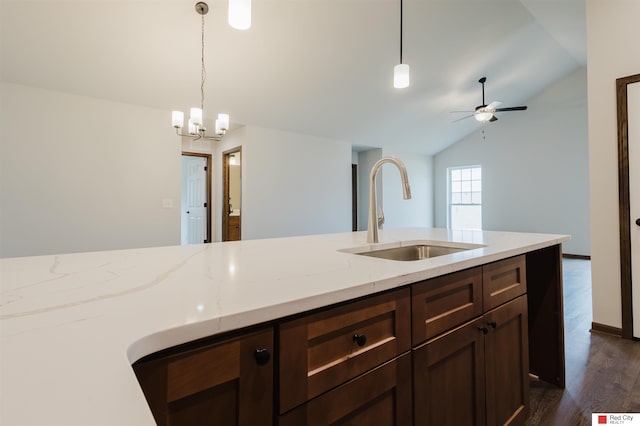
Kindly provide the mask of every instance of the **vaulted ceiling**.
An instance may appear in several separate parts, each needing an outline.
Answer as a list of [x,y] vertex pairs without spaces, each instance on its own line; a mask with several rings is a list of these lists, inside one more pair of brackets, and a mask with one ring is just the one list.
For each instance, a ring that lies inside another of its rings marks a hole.
[[[392,88],[392,69],[399,61],[399,0],[253,0],[252,27],[246,31],[233,30],[226,22],[227,0],[208,0],[210,11],[206,18],[206,60],[207,72],[205,113],[228,112],[236,125],[251,124],[347,141],[357,146],[388,147],[402,151],[433,154],[481,126],[472,119],[454,122],[453,110],[470,110],[481,103],[480,77],[487,76],[487,101],[500,100],[506,105],[520,105],[552,83],[586,64],[585,0],[404,0],[404,62],[411,66],[411,87],[401,90]],[[196,0],[4,0],[0,3],[1,25],[1,78],[5,81],[156,108],[185,110],[200,103],[200,16],[194,11]],[[496,125],[515,113],[503,113]]]

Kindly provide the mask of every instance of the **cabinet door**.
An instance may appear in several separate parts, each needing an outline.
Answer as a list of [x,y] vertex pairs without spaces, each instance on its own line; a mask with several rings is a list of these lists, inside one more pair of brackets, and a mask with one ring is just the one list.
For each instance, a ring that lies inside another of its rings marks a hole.
[[414,379],[414,416],[416,425],[440,425],[463,426],[470,425],[485,426],[485,377],[483,320],[479,318],[426,343],[413,351]]
[[273,353],[273,329],[266,330],[208,345],[200,348],[135,365],[134,369],[158,425],[203,425],[230,426],[269,425],[273,424],[273,366],[272,357],[265,355]]
[[483,266],[483,298],[484,312],[488,311],[521,295],[526,293],[526,260],[524,255],[522,255],[491,263]]
[[481,315],[483,311],[482,300],[482,267],[477,267],[431,279],[412,285],[412,344],[416,346],[425,341]]
[[486,386],[487,412],[487,425],[522,424],[528,415],[529,403],[529,385],[527,303],[527,296],[524,295],[496,309],[485,314],[486,325],[489,331],[485,338]]
[[393,358],[410,349],[410,290],[406,288],[332,308],[281,324],[279,330],[280,415],[285,412]]
[[329,425],[352,426],[372,425],[381,426],[412,426],[411,363],[411,353],[407,353],[334,389],[302,405],[280,417],[279,426],[324,426]]

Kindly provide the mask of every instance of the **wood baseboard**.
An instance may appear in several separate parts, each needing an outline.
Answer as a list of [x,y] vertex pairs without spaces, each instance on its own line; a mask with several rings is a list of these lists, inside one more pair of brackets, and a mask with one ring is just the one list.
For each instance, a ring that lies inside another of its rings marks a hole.
[[563,253],[563,258],[574,259],[587,260],[591,260],[591,256],[589,255],[583,255],[571,254]]
[[614,327],[594,322],[592,322],[591,330],[589,331],[594,332],[595,332],[613,335],[617,337],[622,337],[622,329],[617,327]]

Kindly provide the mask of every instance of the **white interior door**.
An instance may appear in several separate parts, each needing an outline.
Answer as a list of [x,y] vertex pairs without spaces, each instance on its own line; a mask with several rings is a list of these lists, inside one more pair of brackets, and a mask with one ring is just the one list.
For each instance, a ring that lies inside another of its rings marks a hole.
[[207,208],[206,204],[207,200],[207,170],[206,172],[207,161],[206,157],[182,155],[182,198],[181,205],[182,209],[181,222],[181,240],[182,244],[200,244],[207,241]]
[[628,115],[628,140],[629,162],[630,225],[631,253],[632,297],[633,327],[633,333],[634,337],[640,338],[640,223],[635,222],[640,220],[640,82],[627,85]]

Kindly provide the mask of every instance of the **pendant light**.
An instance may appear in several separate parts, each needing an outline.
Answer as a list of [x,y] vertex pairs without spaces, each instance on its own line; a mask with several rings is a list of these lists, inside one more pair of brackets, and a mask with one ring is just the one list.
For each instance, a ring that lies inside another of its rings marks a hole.
[[394,67],[394,88],[405,88],[409,86],[410,82],[410,72],[409,65],[403,63],[403,0],[400,0],[400,63]]
[[251,24],[251,0],[229,0],[228,7],[228,21],[229,25],[236,29],[243,30],[250,28]]
[[[207,4],[203,2],[198,2],[195,6],[195,10],[201,17],[201,81],[200,90],[201,98],[200,107],[195,107],[190,109],[190,117],[188,121],[188,134],[181,133],[184,123],[184,113],[180,111],[172,111],[172,125],[176,130],[176,134],[180,136],[194,136],[194,140],[203,139],[220,141],[227,131],[229,127],[229,115],[224,113],[220,113],[215,121],[214,135],[207,135],[203,120],[204,100],[204,90],[206,78],[205,62],[204,57],[205,47],[204,42],[205,26],[204,17],[208,12],[209,8]],[[251,0],[229,0],[229,23],[236,28],[241,29],[246,29],[250,27],[251,21]]]

